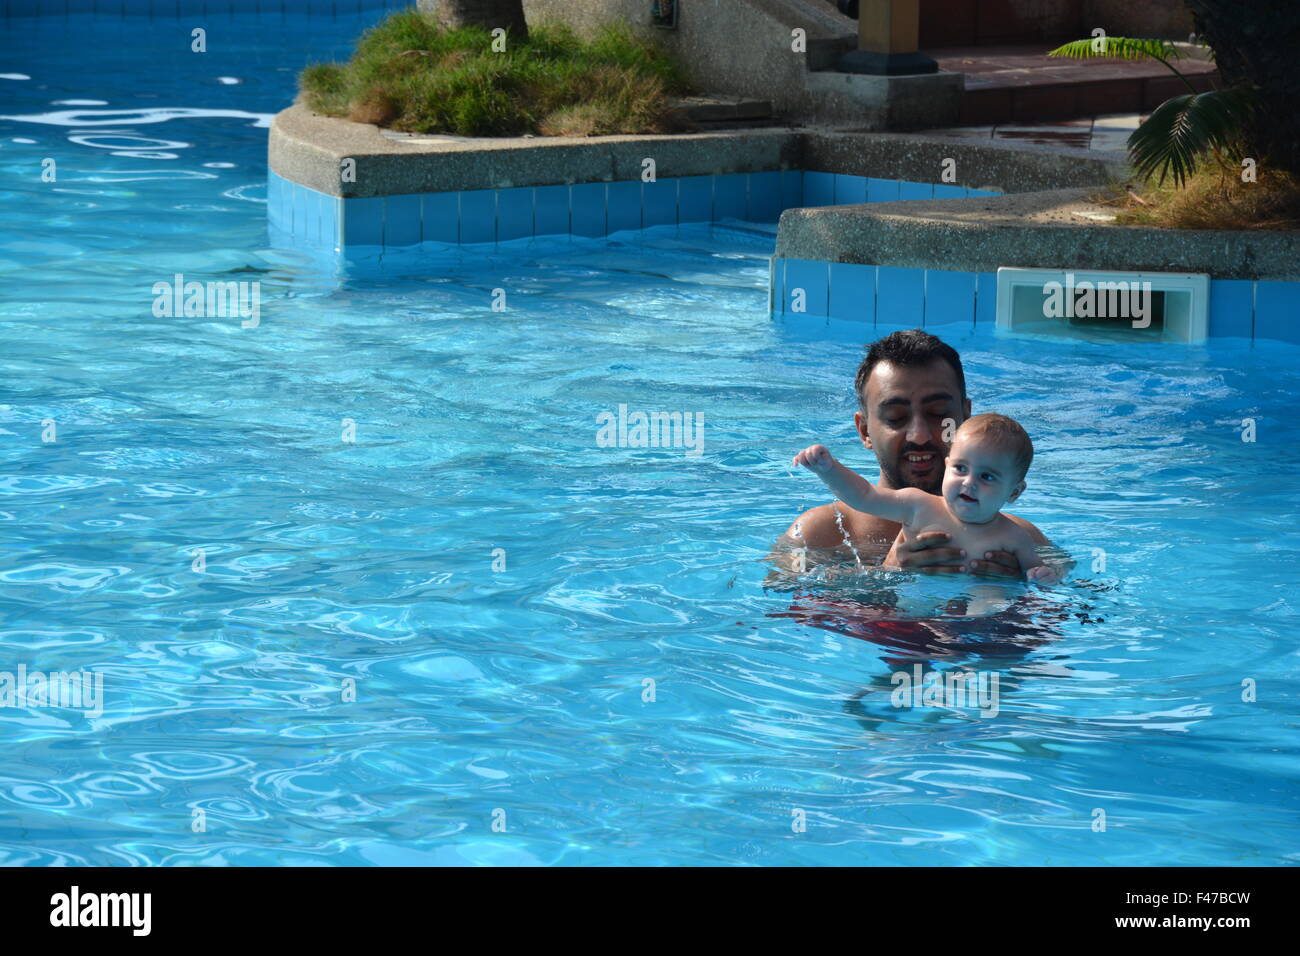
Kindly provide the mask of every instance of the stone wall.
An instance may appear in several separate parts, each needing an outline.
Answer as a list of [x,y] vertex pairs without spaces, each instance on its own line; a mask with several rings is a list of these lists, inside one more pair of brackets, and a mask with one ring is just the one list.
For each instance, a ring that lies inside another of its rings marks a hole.
[[[807,70],[829,68],[841,54],[856,46],[855,24],[819,0],[682,0],[676,30],[657,29],[649,24],[651,0],[522,0],[529,23],[552,21],[567,23],[585,35],[613,19],[623,19],[638,32],[658,43],[683,67],[692,83],[702,92],[727,93],[771,101],[777,113],[832,119],[821,99],[804,88]],[[807,47],[803,54],[792,51],[792,31],[795,27],[806,31]]]

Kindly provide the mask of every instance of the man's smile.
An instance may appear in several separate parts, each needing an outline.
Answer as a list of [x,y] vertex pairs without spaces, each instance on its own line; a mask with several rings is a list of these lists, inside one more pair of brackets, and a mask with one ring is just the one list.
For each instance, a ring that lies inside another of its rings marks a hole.
[[927,477],[932,473],[938,456],[937,452],[925,451],[905,453],[902,457],[904,463],[913,476],[920,478]]

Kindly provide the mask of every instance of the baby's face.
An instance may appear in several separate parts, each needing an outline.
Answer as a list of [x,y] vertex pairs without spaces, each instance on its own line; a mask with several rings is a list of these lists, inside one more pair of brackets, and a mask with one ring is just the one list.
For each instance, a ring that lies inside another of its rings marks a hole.
[[944,499],[955,516],[965,523],[980,524],[993,520],[1003,507],[1023,490],[1025,484],[1018,477],[1013,455],[980,435],[970,436],[959,433],[954,440],[947,458],[942,490]]

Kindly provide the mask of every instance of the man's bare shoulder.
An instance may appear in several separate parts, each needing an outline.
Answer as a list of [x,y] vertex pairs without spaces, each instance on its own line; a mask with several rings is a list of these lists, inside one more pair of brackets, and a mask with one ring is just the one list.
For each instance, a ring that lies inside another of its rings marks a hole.
[[785,533],[786,538],[802,541],[806,547],[821,548],[833,548],[843,543],[846,535],[853,541],[892,541],[899,529],[898,524],[857,511],[838,501],[810,509],[799,516]]

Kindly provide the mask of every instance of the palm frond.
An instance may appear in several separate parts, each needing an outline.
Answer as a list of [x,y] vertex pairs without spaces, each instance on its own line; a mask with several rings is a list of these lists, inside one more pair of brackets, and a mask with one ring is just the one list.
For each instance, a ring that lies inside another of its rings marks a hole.
[[1242,134],[1246,120],[1256,104],[1256,91],[1243,87],[1174,97],[1162,103],[1128,139],[1129,156],[1136,173],[1144,179],[1158,175],[1160,183],[1169,175],[1180,188],[1197,166],[1200,156],[1210,150],[1231,150]]
[[1107,36],[1069,42],[1049,52],[1047,56],[1080,59],[1102,58],[1149,59],[1162,61],[1179,58],[1181,54],[1176,46],[1166,40]]

